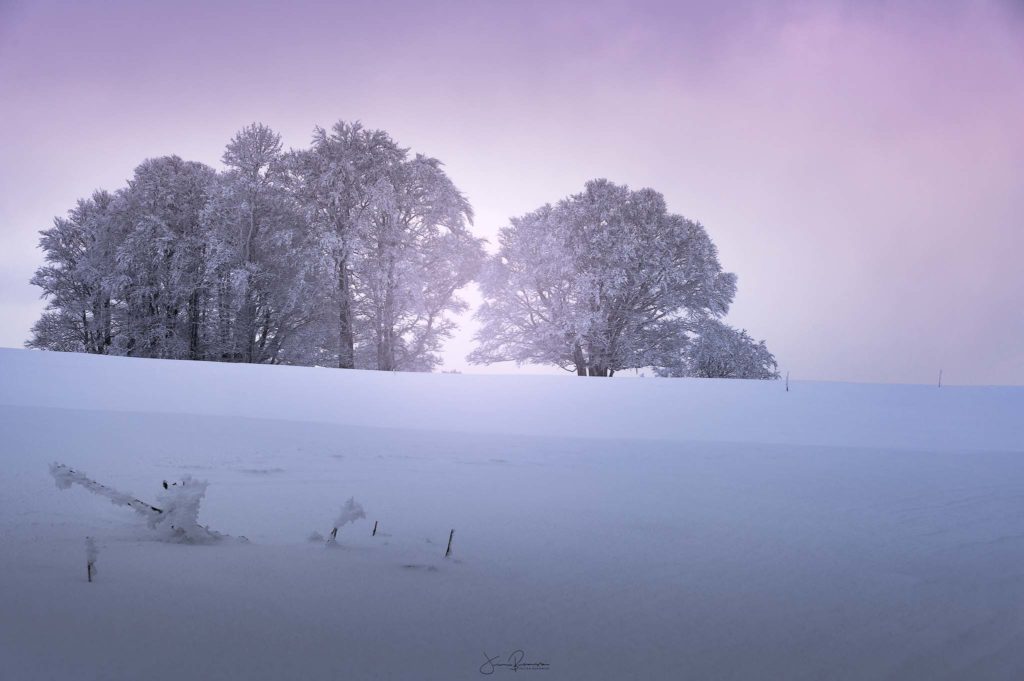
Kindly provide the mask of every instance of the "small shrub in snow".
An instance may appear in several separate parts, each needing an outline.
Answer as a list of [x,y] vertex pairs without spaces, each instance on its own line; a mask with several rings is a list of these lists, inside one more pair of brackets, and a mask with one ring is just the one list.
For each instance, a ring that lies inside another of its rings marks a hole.
[[224,535],[199,524],[198,519],[199,508],[208,486],[208,482],[195,480],[189,476],[185,476],[180,482],[165,486],[165,490],[156,498],[164,512],[149,516],[148,522],[149,526],[161,533],[166,540],[187,543],[209,543],[224,539]]
[[336,544],[339,529],[345,525],[366,517],[363,507],[351,496],[345,503],[340,513],[334,522],[334,526],[327,541],[328,546]]

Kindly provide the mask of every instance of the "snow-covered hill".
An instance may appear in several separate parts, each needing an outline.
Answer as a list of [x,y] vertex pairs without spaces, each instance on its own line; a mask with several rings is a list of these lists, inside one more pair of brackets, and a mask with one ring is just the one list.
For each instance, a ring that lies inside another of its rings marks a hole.
[[[0,349],[0,659],[7,678],[202,679],[456,679],[509,674],[509,655],[550,666],[516,673],[552,679],[694,678],[711,679],[1015,678],[1024,672],[1024,389],[792,383],[702,380],[398,374],[141,360]],[[189,475],[211,483],[199,517],[213,529],[252,540],[201,546],[161,543],[140,517],[78,487],[58,491],[47,468],[57,460],[113,487],[154,502],[162,484]],[[326,534],[346,499],[355,496],[368,517],[341,529],[337,548],[306,540],[312,531]],[[97,537],[99,575],[86,583],[84,538]],[[443,557],[453,528],[453,554]]]

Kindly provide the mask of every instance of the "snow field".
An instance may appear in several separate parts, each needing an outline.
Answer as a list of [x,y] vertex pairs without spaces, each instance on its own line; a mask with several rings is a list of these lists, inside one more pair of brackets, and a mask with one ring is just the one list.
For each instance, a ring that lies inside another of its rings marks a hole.
[[[479,678],[488,658],[523,650],[527,662],[548,662],[549,670],[518,672],[553,679],[691,678],[708,679],[1012,678],[1024,671],[1024,513],[1022,389],[793,383],[788,395],[778,383],[676,379],[588,380],[574,378],[408,375],[119,359],[0,350],[0,539],[0,654],[7,679],[121,679],[442,679]],[[164,481],[189,475],[210,484],[198,518],[212,529],[251,540],[202,546],[162,543],[137,514],[77,487],[59,491],[47,471],[58,460],[107,485],[153,503]],[[326,536],[350,496],[363,505],[367,516],[340,527],[337,547],[307,541],[312,531]],[[86,582],[84,537],[96,538],[99,571],[93,584]],[[445,543],[454,527],[453,556],[444,559]]]

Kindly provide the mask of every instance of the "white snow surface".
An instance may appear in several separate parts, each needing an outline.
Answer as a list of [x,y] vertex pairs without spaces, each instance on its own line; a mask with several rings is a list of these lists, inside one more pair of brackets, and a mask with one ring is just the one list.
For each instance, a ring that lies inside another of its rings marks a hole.
[[[469,679],[492,675],[548,679],[1008,679],[1024,673],[1024,389],[792,382],[788,394],[781,382],[519,376],[425,375],[164,361],[0,349],[0,679]],[[59,490],[48,470],[54,460],[151,504],[161,497],[162,483],[193,476],[209,483],[197,522],[250,542],[168,543],[138,515],[76,486]],[[358,498],[367,516],[346,526],[335,548],[307,541],[311,528],[327,533],[341,499]],[[103,571],[87,584],[82,545],[89,535],[103,548]],[[549,664],[544,670],[495,666],[520,649],[522,662]],[[453,528],[452,557],[443,555]]]

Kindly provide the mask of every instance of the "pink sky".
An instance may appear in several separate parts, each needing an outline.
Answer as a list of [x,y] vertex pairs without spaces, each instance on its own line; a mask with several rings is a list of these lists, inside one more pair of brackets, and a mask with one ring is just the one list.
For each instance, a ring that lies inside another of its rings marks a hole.
[[[727,321],[766,341],[793,378],[928,383],[943,369],[947,383],[1024,383],[1024,8],[1014,2],[868,2],[762,3],[508,2],[246,3],[0,2],[0,345],[20,347],[43,304],[27,281],[41,260],[36,233],[95,188],[118,189],[143,158],[172,153],[218,166],[223,145],[239,127],[260,120],[282,133],[286,146],[305,146],[314,125],[355,119],[390,132],[400,143],[441,159],[477,211],[476,233],[491,239],[507,219],[579,190],[587,179],[599,177],[663,192],[672,210],[703,223],[719,247],[724,266],[739,275],[739,294]],[[465,370],[473,325],[469,320],[446,352],[447,367]]]

